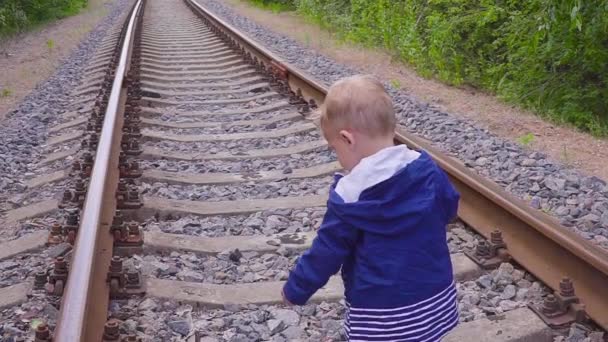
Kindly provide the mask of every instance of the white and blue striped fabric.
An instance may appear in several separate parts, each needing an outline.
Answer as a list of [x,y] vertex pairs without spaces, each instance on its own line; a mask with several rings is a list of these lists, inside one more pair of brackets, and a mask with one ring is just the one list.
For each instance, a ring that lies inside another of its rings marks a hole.
[[411,341],[424,342],[439,341],[452,329],[457,325],[459,317],[456,296],[456,289],[453,282],[449,287],[432,297],[412,305],[386,309],[376,309],[354,308],[347,304],[347,315],[345,325],[346,333],[350,342],[391,341]]

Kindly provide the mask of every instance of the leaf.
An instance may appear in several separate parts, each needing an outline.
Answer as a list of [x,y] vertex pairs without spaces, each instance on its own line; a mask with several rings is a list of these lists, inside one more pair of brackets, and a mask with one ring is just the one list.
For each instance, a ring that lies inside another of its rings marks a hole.
[[572,9],[570,14],[571,18],[571,20],[575,20],[576,17],[579,11],[579,8],[576,4]]

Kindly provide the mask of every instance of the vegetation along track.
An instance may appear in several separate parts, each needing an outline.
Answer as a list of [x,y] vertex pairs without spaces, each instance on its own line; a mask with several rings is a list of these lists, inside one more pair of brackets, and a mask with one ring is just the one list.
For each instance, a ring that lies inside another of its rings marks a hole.
[[[31,181],[31,186],[44,186],[52,182],[70,183],[61,201],[50,200],[8,212],[5,222],[15,222],[50,213],[59,205],[63,216],[48,234],[32,233],[2,244],[0,257],[16,264],[19,257],[48,245],[40,255],[58,257],[53,268],[35,273],[34,282],[0,287],[3,308],[25,302],[46,301],[45,311],[60,306],[59,312],[49,316],[50,325],[36,323],[36,340],[60,341],[178,340],[182,338],[199,341],[302,340],[340,340],[342,283],[335,277],[313,299],[314,303],[301,308],[283,308],[279,291],[299,252],[308,247],[322,218],[331,173],[340,169],[310,116],[323,99],[327,88],[291,67],[190,0],[136,1],[124,27],[112,34],[87,71],[89,77],[79,89],[79,113],[91,113],[89,119],[74,115],[54,130],[59,133],[49,145],[68,143],[86,136],[79,148],[67,145],[48,157],[40,177]],[[552,329],[590,318],[601,327],[608,328],[608,257],[606,252],[578,238],[546,215],[534,211],[419,139],[398,131],[395,141],[427,150],[448,173],[462,194],[459,221],[448,227],[452,241],[454,272],[458,282],[460,305],[492,306],[496,309],[473,310],[446,340],[552,340]],[[65,159],[73,158],[72,171],[64,171]],[[498,288],[505,290],[499,297],[490,293]],[[492,315],[501,319],[483,318]]]

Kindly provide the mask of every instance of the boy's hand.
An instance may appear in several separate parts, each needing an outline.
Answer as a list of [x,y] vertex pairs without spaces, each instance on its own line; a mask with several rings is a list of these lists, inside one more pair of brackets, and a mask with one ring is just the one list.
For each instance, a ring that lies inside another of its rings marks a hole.
[[283,290],[282,289],[281,293],[283,301],[283,304],[287,306],[292,306],[294,305],[290,302],[289,301],[286,297]]

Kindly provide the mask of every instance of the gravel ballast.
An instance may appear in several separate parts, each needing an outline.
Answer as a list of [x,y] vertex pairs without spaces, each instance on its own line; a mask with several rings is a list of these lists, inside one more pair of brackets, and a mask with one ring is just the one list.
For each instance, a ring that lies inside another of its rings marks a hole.
[[144,223],[144,229],[151,231],[161,231],[165,233],[190,235],[206,237],[234,236],[269,235],[280,233],[289,233],[308,232],[319,227],[325,213],[326,207],[315,207],[302,209],[275,209],[262,211],[246,215],[226,215],[202,217],[191,215],[162,221],[150,220]]
[[82,41],[51,77],[37,86],[15,109],[8,113],[0,128],[0,202],[4,202],[7,198],[23,192],[27,187],[23,181],[36,175],[45,173],[51,170],[55,171],[54,167],[66,167],[68,163],[64,161],[59,161],[50,167],[40,170],[37,163],[50,153],[59,151],[66,147],[46,147],[45,143],[49,136],[48,129],[64,121],[63,114],[84,106],[72,104],[79,99],[70,95],[83,78],[85,68],[109,29],[123,18],[127,8],[132,2],[128,0],[117,0],[109,9],[108,14]]
[[259,159],[229,160],[220,160],[214,159],[197,162],[166,160],[141,160],[140,165],[142,169],[154,169],[171,172],[206,173],[256,173],[260,171],[269,171],[278,170],[283,171],[286,175],[292,173],[294,169],[306,168],[318,165],[332,162],[336,160],[335,154],[326,148],[318,148],[308,152],[293,154],[289,156]]

